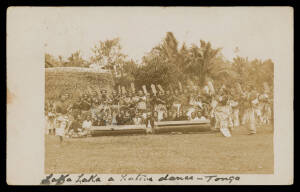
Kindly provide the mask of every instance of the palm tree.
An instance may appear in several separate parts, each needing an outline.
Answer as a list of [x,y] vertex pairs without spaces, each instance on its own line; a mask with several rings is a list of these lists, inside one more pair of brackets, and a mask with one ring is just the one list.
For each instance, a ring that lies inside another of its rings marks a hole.
[[167,53],[168,59],[170,59],[170,61],[174,62],[177,56],[178,56],[178,52],[177,47],[178,47],[178,43],[172,32],[167,32],[166,36],[163,42],[162,46],[166,53]]
[[200,47],[194,44],[189,50],[189,55],[188,63],[185,64],[185,71],[194,75],[197,79],[200,85],[202,87],[209,78],[218,80],[221,78],[225,78],[229,76],[236,76],[236,74],[230,69],[230,65],[229,62],[225,61],[225,60],[221,53],[221,48],[213,49],[210,42],[206,42],[202,40],[200,40]]

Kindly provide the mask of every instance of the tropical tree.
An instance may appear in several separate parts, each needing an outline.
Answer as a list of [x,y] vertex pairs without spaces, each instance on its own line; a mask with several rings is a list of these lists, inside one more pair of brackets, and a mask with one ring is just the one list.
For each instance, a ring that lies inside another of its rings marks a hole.
[[176,68],[168,64],[167,59],[158,53],[153,50],[153,51],[143,58],[142,64],[138,66],[138,67],[134,74],[135,78],[135,83],[139,88],[143,85],[149,86],[152,84],[160,84],[165,87],[166,87],[170,84],[175,84],[178,80],[180,73],[176,73]]
[[232,68],[238,75],[238,76],[237,80],[242,84],[251,84],[258,88],[263,89],[263,83],[265,82],[272,87],[273,87],[274,72],[274,64],[272,60],[270,59],[264,61],[257,59],[256,59],[249,61],[248,58],[244,58],[237,56],[237,57],[233,59]]
[[45,66],[46,68],[53,67],[55,66],[55,62],[52,61],[54,61],[53,56],[47,53],[45,55]]
[[[87,61],[82,58],[81,53],[79,50],[77,51],[76,52],[71,54],[72,55],[67,58],[68,61],[67,62],[63,62],[65,67],[88,67],[89,65],[89,63]],[[61,62],[62,62],[62,58],[60,57]]]
[[238,56],[234,58],[233,59],[232,67],[239,75],[240,76],[245,76],[247,71],[247,68],[249,64],[248,58],[245,58]]
[[[203,86],[208,79],[213,79],[218,80],[223,79],[230,76],[235,76],[234,72],[230,68],[230,62],[226,61],[221,53],[221,48],[213,49],[210,42],[206,42],[200,39],[200,47],[194,44],[188,49],[188,53],[186,53],[184,57],[189,57],[185,61],[184,68],[186,73],[193,75],[198,82],[200,86]],[[187,51],[182,51],[185,52]]]
[[[174,86],[178,86],[178,81],[186,84],[189,80],[196,81],[198,85],[203,86],[208,79],[212,79],[221,80],[235,77],[234,71],[232,71],[230,62],[226,61],[221,53],[221,48],[213,49],[210,42],[200,41],[200,46],[193,44],[189,49],[184,42],[178,50],[178,42],[172,33],[168,32],[162,42],[151,50],[147,55],[143,57],[142,67],[140,67],[136,76],[137,82],[142,82],[146,84],[151,84],[148,81],[156,82],[162,84],[170,84]],[[148,80],[142,80],[144,76]]]
[[262,74],[261,76],[261,80],[259,81],[267,82],[272,88],[274,85],[274,62],[270,59],[266,59],[268,60],[263,61],[262,65],[260,71],[261,69]]
[[123,67],[118,69],[119,73],[120,74],[115,77],[115,82],[116,86],[120,85],[125,87],[130,85],[130,83],[134,82],[136,78],[135,76],[137,69],[138,71],[138,66],[136,62],[137,61],[131,60],[128,61],[124,61],[122,66]]
[[127,56],[121,52],[120,38],[115,38],[111,40],[101,41],[92,48],[92,52],[95,54],[91,57],[91,63],[94,63],[105,69],[111,70],[115,75],[119,75],[120,71],[118,70],[123,67],[124,61]]
[[134,75],[136,84],[140,86],[144,85],[149,86],[152,84],[159,84],[166,87],[170,85],[174,87],[178,85],[178,81],[184,82],[184,75],[182,69],[181,71],[182,61],[183,61],[180,54],[178,50],[178,43],[174,36],[171,32],[167,32],[166,36],[161,43],[156,46],[148,53],[142,58],[142,62],[139,66]]
[[166,56],[167,62],[174,65],[178,65],[178,61],[177,59],[179,55],[178,50],[178,42],[172,32],[167,32],[165,39],[164,38],[163,42],[160,47]]
[[[148,87],[152,84],[159,84],[167,88],[171,85],[173,88],[178,87],[178,80],[184,85],[190,84],[196,84],[203,87],[208,80],[212,80],[217,84],[232,84],[235,82],[257,84],[262,85],[262,82],[266,82],[273,88],[274,68],[274,62],[270,59],[264,61],[256,59],[250,61],[246,58],[236,56],[231,63],[223,57],[221,48],[213,48],[209,41],[200,40],[200,44],[194,44],[187,46],[184,42],[179,48],[179,43],[172,32],[167,32],[163,40],[148,53],[143,57],[140,63],[128,59],[126,55],[122,53],[122,49],[119,38],[103,41],[99,41],[92,49],[93,55],[88,62],[82,58],[80,51],[73,53],[65,62],[61,56],[55,57],[47,53],[45,55],[45,67],[97,67],[110,70],[113,76],[116,85],[129,86],[133,81],[139,89],[143,84]],[[240,51],[237,47],[235,52]]]
[[57,59],[52,55],[48,53],[46,53],[45,56],[45,66],[46,68],[55,67],[63,67],[64,63]]

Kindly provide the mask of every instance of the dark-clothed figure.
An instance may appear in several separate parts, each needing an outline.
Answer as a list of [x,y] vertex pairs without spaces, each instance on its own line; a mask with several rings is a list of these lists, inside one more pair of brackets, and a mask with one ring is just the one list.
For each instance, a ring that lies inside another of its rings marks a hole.
[[81,126],[80,115],[76,116],[78,117],[75,117],[71,124],[69,128],[69,133],[71,131],[75,133],[78,133],[79,131],[80,128],[81,130]]

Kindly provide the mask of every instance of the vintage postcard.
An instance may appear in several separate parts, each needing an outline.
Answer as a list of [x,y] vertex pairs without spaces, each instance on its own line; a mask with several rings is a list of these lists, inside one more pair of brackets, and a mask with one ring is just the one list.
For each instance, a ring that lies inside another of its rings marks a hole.
[[289,7],[8,7],[7,15],[7,184],[12,185],[176,185],[286,185],[293,184],[293,8]]

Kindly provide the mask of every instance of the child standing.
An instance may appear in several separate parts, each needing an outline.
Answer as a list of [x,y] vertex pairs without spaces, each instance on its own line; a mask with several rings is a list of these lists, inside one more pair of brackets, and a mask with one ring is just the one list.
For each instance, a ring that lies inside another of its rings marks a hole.
[[148,112],[147,114],[147,118],[145,120],[146,128],[146,132],[147,134],[155,132],[154,131],[154,122],[155,120],[152,114],[153,114],[152,112]]

